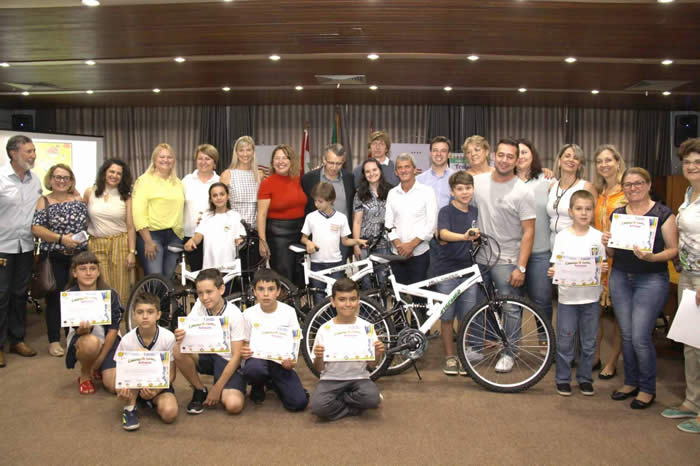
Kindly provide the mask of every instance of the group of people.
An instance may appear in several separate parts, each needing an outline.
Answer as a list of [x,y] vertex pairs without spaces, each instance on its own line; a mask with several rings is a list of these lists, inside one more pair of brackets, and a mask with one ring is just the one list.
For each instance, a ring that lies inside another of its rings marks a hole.
[[[398,282],[411,283],[470,266],[473,243],[482,231],[497,241],[501,248],[497,262],[482,249],[475,261],[489,270],[485,277],[501,294],[528,296],[549,320],[553,319],[552,265],[560,254],[598,257],[603,272],[599,287],[558,287],[556,381],[558,394],[571,395],[571,369],[577,343],[581,345],[576,377],[581,393],[594,394],[592,371],[600,369],[599,379],[615,378],[620,352],[624,363],[624,383],[611,395],[614,400],[632,399],[631,408],[645,409],[655,401],[656,357],[651,332],[669,294],[668,261],[679,256],[682,269],[679,290],[700,288],[699,253],[700,224],[693,220],[700,181],[700,139],[689,139],[678,150],[690,186],[677,217],[667,206],[651,199],[651,177],[643,167],[626,168],[623,158],[614,145],[602,145],[594,152],[595,180],[584,180],[585,154],[577,144],[565,144],[557,154],[553,171],[543,167],[536,148],[529,139],[501,139],[492,150],[485,137],[467,137],[462,148],[471,168],[457,172],[448,166],[452,142],[438,135],[430,143],[430,168],[420,174],[410,153],[390,159],[390,135],[380,130],[369,135],[368,156],[351,174],[342,169],[346,161],[343,146],[334,143],[323,150],[321,167],[300,176],[300,157],[291,147],[282,143],[273,150],[268,174],[258,168],[253,139],[245,135],[235,142],[231,165],[219,176],[215,170],[219,155],[215,147],[205,143],[195,149],[196,170],[181,180],[176,177],[174,149],[161,143],[153,151],[150,168],[133,183],[128,166],[119,159],[108,159],[100,168],[94,185],[82,195],[75,191],[75,176],[68,165],[53,165],[43,181],[50,194],[42,196],[39,180],[30,172],[36,156],[32,141],[24,136],[11,137],[6,149],[11,162],[0,170],[0,213],[6,220],[0,228],[0,344],[23,356],[36,354],[24,341],[24,305],[32,260],[33,236],[41,239],[41,253],[49,255],[59,291],[65,289],[71,277],[71,259],[87,248],[100,262],[101,277],[122,296],[128,296],[128,271],[139,261],[145,272],[172,275],[178,256],[168,251],[169,243],[184,243],[191,269],[206,269],[233,260],[244,232],[239,221],[244,220],[260,240],[240,257],[255,262],[266,256],[274,270],[298,284],[304,278],[288,245],[302,242],[311,256],[312,268],[323,269],[366,256],[365,240],[389,232],[373,252],[399,254],[407,259],[391,265]],[[651,251],[607,248],[612,215],[626,214],[656,218],[656,237]],[[479,299],[475,286],[463,294],[441,317],[446,358],[443,371],[450,376],[465,372],[455,354],[450,329]],[[695,417],[700,409],[698,348],[685,346],[687,398],[675,411],[663,411],[669,417]],[[46,316],[51,355],[61,356],[58,292],[47,297]],[[600,311],[613,306],[615,318],[612,352],[604,363],[600,357]],[[517,335],[521,322],[517,313],[505,312],[506,332]],[[506,373],[513,369],[513,355],[503,352],[494,369]],[[459,283],[452,280],[440,283],[438,291],[448,294]],[[697,419],[682,423],[684,430],[698,432]],[[81,230],[90,234],[87,243],[75,239]],[[480,356],[475,349],[469,358]]]

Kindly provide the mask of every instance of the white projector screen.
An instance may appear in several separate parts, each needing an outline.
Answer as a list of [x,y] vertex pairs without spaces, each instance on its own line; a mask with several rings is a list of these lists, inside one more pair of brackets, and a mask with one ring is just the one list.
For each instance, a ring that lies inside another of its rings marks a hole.
[[96,173],[103,161],[103,137],[31,132],[20,132],[5,130],[0,130],[0,142],[5,153],[0,159],[0,167],[10,162],[6,150],[7,142],[14,135],[21,134],[31,138],[36,148],[37,156],[33,171],[39,178],[43,185],[44,176],[51,166],[57,163],[64,163],[71,166],[76,178],[76,188],[82,196],[86,188],[94,184]]

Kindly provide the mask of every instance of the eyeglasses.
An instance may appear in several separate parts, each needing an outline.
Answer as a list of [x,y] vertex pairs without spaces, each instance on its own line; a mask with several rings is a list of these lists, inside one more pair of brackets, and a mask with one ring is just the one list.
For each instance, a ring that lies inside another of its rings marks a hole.
[[700,167],[700,159],[696,159],[692,160],[688,159],[683,159],[682,161],[682,165],[685,166],[689,166]]
[[646,184],[646,181],[638,181],[636,182],[627,182],[622,184],[623,189],[639,188]]
[[70,176],[66,176],[52,175],[52,179],[53,179],[60,182],[64,182],[72,180],[72,177]]

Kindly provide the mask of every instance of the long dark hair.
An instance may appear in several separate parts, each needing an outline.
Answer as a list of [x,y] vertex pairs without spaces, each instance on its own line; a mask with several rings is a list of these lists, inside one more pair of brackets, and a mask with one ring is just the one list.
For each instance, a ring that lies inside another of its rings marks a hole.
[[123,160],[116,158],[110,158],[105,161],[99,169],[96,178],[95,184],[96,188],[94,193],[96,197],[100,197],[104,193],[106,185],[105,177],[106,173],[110,166],[117,165],[122,168],[122,178],[117,188],[120,194],[120,198],[124,201],[128,200],[131,196],[133,180],[129,167]]
[[378,183],[377,194],[378,199],[382,200],[386,200],[388,193],[392,186],[385,180],[381,165],[376,159],[366,159],[361,166],[361,175],[357,190],[358,198],[364,202],[369,201],[372,197],[369,183],[366,178],[364,172],[365,166],[369,163],[374,163],[379,168],[380,176]]
[[229,189],[227,185],[223,183],[219,182],[215,182],[209,187],[208,194],[209,210],[212,214],[212,215],[216,213],[216,207],[213,203],[211,199],[211,191],[216,187],[223,187],[226,193],[227,197],[226,204],[227,210],[231,210],[230,195]]
[[532,155],[532,159],[529,177],[529,179],[535,179],[543,172],[541,160],[539,154],[534,145],[531,141],[525,138],[521,138],[517,140],[518,144],[526,145],[529,149]]
[[89,251],[83,251],[73,257],[70,268],[70,277],[65,290],[69,290],[71,288],[79,285],[76,278],[74,277],[72,272],[80,265],[89,264],[96,264],[100,270],[100,274],[96,282],[96,290],[110,290],[111,288],[102,277],[101,268],[98,260],[95,254]]

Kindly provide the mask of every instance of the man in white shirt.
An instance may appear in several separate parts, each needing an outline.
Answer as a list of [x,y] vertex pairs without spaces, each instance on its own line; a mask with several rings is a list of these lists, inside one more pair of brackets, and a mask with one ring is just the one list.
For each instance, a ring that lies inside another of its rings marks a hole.
[[[399,179],[396,172],[394,163],[390,160],[389,155],[391,144],[390,136],[385,131],[375,131],[370,134],[368,146],[370,157],[376,159],[380,164],[384,178],[392,187],[399,183]],[[362,176],[362,162],[354,169],[354,176],[355,186],[358,186]]]

